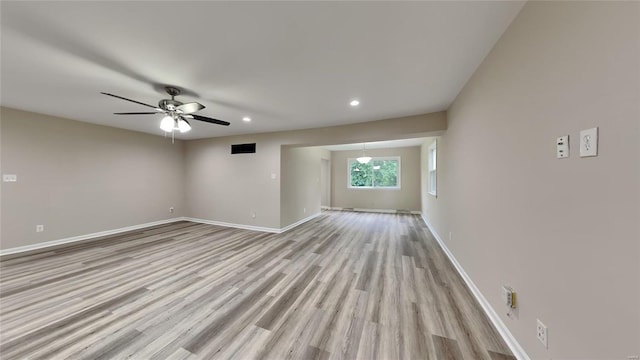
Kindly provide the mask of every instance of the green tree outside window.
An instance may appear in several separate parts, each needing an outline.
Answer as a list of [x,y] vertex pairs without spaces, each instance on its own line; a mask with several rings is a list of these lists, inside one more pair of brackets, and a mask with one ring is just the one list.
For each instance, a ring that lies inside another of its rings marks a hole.
[[400,187],[399,180],[399,158],[374,158],[369,162],[363,165],[354,159],[349,159],[350,179],[350,187],[396,188]]

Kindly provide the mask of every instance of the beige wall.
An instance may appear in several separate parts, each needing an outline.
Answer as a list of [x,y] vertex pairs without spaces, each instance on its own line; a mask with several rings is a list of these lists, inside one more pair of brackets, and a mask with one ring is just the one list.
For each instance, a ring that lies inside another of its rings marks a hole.
[[[640,2],[528,2],[457,98],[448,113],[448,129],[439,142],[439,192],[427,214],[442,239],[532,359],[621,359],[640,354],[640,132]],[[599,156],[590,158],[579,158],[578,137],[580,130],[599,126]],[[520,307],[511,319],[500,301],[500,286],[507,283],[517,291]],[[555,159],[555,139],[564,134],[570,134],[571,158]],[[549,348],[545,349],[535,337],[536,318],[549,327]]]
[[[276,138],[266,135],[247,135],[190,141],[186,143],[186,193],[187,215],[194,218],[250,226],[274,229],[280,229],[280,142]],[[256,154],[230,154],[231,144],[256,143]]]
[[317,147],[294,148],[288,147],[283,147],[281,159],[281,222],[280,227],[283,228],[296,222],[314,215],[320,213],[321,192],[320,183],[320,176],[323,150]]
[[374,157],[401,156],[401,189],[349,189],[348,184],[348,158],[356,158],[362,155],[362,151],[332,151],[332,207],[389,210],[403,210],[420,211],[420,146],[412,147],[380,149],[367,150],[367,155]]
[[[442,112],[342,126],[216,138],[190,141],[186,142],[186,203],[188,216],[200,219],[272,229],[278,229],[300,215],[290,214],[287,208],[287,219],[281,219],[281,168],[281,146],[307,147],[311,146],[382,140],[410,138],[439,134],[446,130],[446,114]],[[256,142],[257,154],[230,155],[230,144]],[[419,210],[419,198],[414,196],[417,204],[414,209]],[[318,170],[321,163],[318,159]]]
[[[18,174],[18,183],[1,183],[2,204],[0,208],[2,223],[0,249],[9,249],[79,236],[183,216],[264,228],[278,229],[301,216],[295,212],[301,208],[296,201],[285,207],[281,223],[280,189],[281,183],[281,146],[293,144],[299,146],[392,138],[406,138],[418,134],[441,133],[447,126],[444,112],[335,127],[209,139],[185,142],[177,141],[175,145],[163,137],[106,127],[6,108],[2,108],[1,136],[2,150],[1,158],[2,174]],[[230,144],[257,142],[258,153],[254,154],[230,155]],[[39,224],[46,226],[44,233],[36,233],[34,227]],[[172,205],[175,209],[174,214],[167,211]],[[329,157],[326,150],[322,156]]]
[[[178,217],[184,215],[183,168],[183,143],[178,141],[174,144],[162,137],[90,124],[1,107],[2,169],[3,174],[16,174],[19,180],[14,183],[1,182],[2,234],[1,250],[18,247]],[[45,231],[37,234],[35,230],[37,224],[44,225]],[[168,211],[172,205],[175,209],[174,214]]]
[[283,144],[290,145],[309,146],[343,144],[350,143],[416,138],[437,135],[446,130],[447,126],[446,111],[433,113],[367,122],[338,126],[281,132],[266,134],[277,136],[282,139]]

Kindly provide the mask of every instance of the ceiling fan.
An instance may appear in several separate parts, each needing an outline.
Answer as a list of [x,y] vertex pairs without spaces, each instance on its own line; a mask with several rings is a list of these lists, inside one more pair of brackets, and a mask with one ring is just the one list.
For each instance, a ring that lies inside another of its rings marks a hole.
[[205,106],[196,102],[185,103],[175,100],[175,96],[180,94],[180,89],[170,86],[166,86],[165,89],[172,99],[164,99],[160,100],[157,107],[138,101],[105,92],[101,92],[102,94],[153,108],[156,111],[150,112],[127,112],[113,113],[117,115],[139,115],[166,114],[161,122],[160,127],[163,131],[172,133],[176,130],[182,133],[189,131],[192,127],[187,120],[196,120],[226,126],[231,124],[228,122],[199,115],[193,114],[205,108]]

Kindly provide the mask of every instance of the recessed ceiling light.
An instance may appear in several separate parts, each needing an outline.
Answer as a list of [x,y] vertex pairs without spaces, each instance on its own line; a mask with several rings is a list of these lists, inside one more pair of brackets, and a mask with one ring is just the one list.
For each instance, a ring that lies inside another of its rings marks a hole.
[[246,122],[250,122],[251,120],[251,118],[245,116],[245,117],[242,118],[242,120]]
[[359,105],[361,103],[357,100],[352,100],[350,103],[351,106],[354,107]]

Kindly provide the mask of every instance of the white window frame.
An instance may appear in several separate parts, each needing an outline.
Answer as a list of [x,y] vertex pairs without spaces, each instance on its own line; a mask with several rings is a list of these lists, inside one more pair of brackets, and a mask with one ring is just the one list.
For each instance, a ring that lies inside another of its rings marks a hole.
[[428,194],[435,196],[437,196],[437,140],[433,140],[435,141],[428,147],[427,156],[428,159],[427,170]]
[[388,156],[386,157],[372,157],[371,162],[378,160],[397,160],[398,164],[397,182],[397,186],[352,186],[351,171],[351,165],[353,162],[357,162],[357,158],[347,158],[347,187],[350,189],[357,189],[380,190],[397,190],[401,189],[401,156]]

